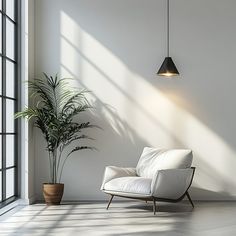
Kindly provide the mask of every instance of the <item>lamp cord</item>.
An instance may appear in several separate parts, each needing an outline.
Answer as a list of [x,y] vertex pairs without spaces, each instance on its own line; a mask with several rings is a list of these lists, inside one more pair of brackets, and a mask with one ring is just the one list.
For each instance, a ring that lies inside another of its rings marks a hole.
[[169,58],[169,0],[167,0],[167,55]]

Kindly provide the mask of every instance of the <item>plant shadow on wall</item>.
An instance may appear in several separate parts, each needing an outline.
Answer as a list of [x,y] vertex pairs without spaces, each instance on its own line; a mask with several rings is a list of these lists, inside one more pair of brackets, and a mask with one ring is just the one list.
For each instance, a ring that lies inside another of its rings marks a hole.
[[[88,134],[89,135],[94,137],[96,141],[96,147],[98,148],[98,152],[83,153],[83,158],[80,159],[76,158],[76,152],[72,158],[65,167],[65,171],[66,175],[62,176],[67,184],[68,194],[66,195],[66,199],[75,200],[81,199],[92,200],[97,199],[97,195],[101,198],[107,197],[99,191],[105,166],[109,165],[122,166],[135,166],[144,146],[148,146],[148,143],[138,135],[136,131],[124,120],[119,115],[115,107],[104,103],[93,93],[90,94],[95,109],[91,110],[87,113],[84,113],[82,119],[90,119],[92,123],[96,122],[97,125],[102,128],[101,132],[97,132],[94,130],[87,130]],[[74,186],[71,184],[70,179],[77,178],[77,172],[80,173],[81,178],[77,179],[77,183],[78,189],[86,189],[86,191],[78,191],[76,195],[73,191]],[[81,86],[87,88],[74,74],[72,78],[77,78]],[[91,172],[94,176],[98,176],[98,178],[91,179]],[[94,165],[95,161],[97,165]],[[84,181],[85,178],[88,181]],[[96,190],[96,196],[94,193]]]
[[[48,154],[50,177],[50,182],[44,184],[43,193],[47,204],[60,204],[64,189],[64,185],[61,182],[61,178],[65,163],[71,154],[80,150],[89,149],[93,150],[94,148],[90,146],[81,145],[80,140],[87,139],[92,139],[92,138],[82,133],[84,129],[98,127],[89,123],[91,122],[82,122],[74,120],[82,113],[92,108],[92,107],[87,100],[85,95],[87,91],[83,90],[76,90],[69,86],[69,79],[60,79],[56,74],[55,78],[44,73],[44,77],[40,79],[36,78],[32,81],[28,81],[28,85],[31,93],[31,98],[36,100],[35,104],[28,108],[15,114],[15,118],[26,118],[29,120],[33,119],[34,126],[40,129],[46,142],[46,149]],[[74,144],[77,144],[72,148],[70,146]]]

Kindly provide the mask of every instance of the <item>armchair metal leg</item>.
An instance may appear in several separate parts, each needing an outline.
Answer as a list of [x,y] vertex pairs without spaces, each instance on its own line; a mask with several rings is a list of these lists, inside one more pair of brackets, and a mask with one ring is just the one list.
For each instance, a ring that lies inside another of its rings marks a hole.
[[153,210],[154,216],[156,213],[156,201],[154,197],[153,199]]
[[109,207],[111,203],[114,196],[115,195],[111,195],[111,196],[106,209],[108,210]]
[[192,200],[188,192],[188,190],[186,193],[187,197],[191,204],[194,209],[194,205]]

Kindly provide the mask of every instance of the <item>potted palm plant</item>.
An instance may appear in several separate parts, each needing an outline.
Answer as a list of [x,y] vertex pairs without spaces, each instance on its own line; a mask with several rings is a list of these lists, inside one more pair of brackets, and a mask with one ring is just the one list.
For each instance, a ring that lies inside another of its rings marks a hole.
[[[50,174],[50,183],[43,183],[43,193],[45,201],[48,205],[60,204],[64,190],[64,184],[61,183],[62,172],[67,159],[69,158],[72,153],[84,149],[94,149],[89,146],[78,145],[81,139],[90,139],[87,135],[82,134],[83,129],[94,127],[90,122],[80,123],[76,121],[80,113],[85,111],[91,107],[88,102],[85,95],[87,91],[74,89],[69,86],[69,79],[59,79],[58,76],[52,77],[44,73],[44,77],[39,79],[35,79],[32,81],[28,81],[28,85],[31,92],[31,97],[35,99],[35,104],[22,111],[15,114],[15,118],[25,118],[29,120],[33,119],[34,126],[40,129],[46,141],[46,148],[48,155]],[[73,144],[73,148],[69,146]]]

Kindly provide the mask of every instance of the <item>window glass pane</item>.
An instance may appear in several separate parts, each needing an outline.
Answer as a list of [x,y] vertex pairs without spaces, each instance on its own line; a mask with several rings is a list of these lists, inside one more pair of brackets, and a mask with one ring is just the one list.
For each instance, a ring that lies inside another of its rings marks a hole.
[[10,18],[15,19],[15,10],[14,12],[15,6],[15,0],[6,0],[6,13]]
[[14,166],[14,149],[15,151],[14,140],[15,136],[13,135],[7,135],[6,138],[6,167],[9,167]]
[[7,99],[6,100],[6,132],[10,133],[14,132],[14,101]]
[[2,171],[0,171],[0,201],[2,201]]
[[0,169],[2,169],[2,135],[0,135]]
[[2,58],[0,55],[0,95],[2,95]]
[[2,10],[2,0],[0,0],[0,10]]
[[14,168],[6,170],[6,198],[8,198],[12,196],[14,196],[14,175],[15,169]]
[[0,96],[0,132],[2,132],[2,99]]
[[6,96],[11,97],[15,97],[14,94],[15,90],[14,92],[14,79],[15,71],[15,67],[14,63],[10,62],[11,61],[6,60]]
[[[2,52],[2,15],[0,12],[0,52]],[[0,1],[1,3],[1,0]]]
[[15,52],[14,41],[15,34],[14,29],[14,24],[8,19],[6,19],[6,56],[12,59],[15,59],[15,55],[14,50]]

